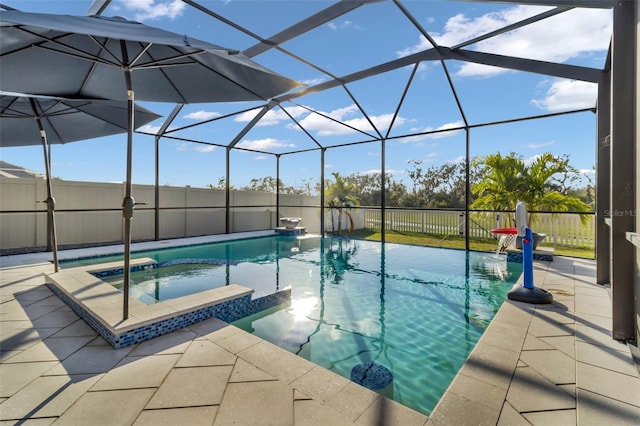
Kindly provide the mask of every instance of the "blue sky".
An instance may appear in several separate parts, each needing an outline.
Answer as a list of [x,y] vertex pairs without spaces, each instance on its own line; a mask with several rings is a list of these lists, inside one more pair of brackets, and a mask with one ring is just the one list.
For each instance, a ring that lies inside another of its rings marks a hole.
[[[286,43],[282,47],[334,75],[342,76],[431,47],[391,0],[364,6]],[[596,85],[448,60],[447,67],[470,125],[596,106]],[[403,68],[347,85],[348,92],[340,87],[304,96],[282,105],[315,139],[328,146],[368,140],[370,137],[309,112],[314,109],[370,134],[374,131],[357,106],[364,110],[381,133],[385,135],[412,70]],[[611,11],[585,9],[568,11],[552,18],[468,47],[473,50],[600,68],[605,60],[611,32]],[[471,156],[514,151],[529,159],[544,152],[570,155],[572,165],[590,174],[595,162],[595,113],[588,112],[553,118],[471,129]],[[450,46],[544,11],[539,7],[469,2],[413,0],[402,3],[440,45]],[[113,0],[103,15],[117,15],[242,51],[255,44],[257,40],[203,14],[178,0]],[[463,122],[440,62],[421,63],[389,135],[393,137],[423,131],[461,127]],[[125,179],[125,135],[52,146],[52,175],[68,180],[118,182]],[[330,1],[210,0],[201,4],[265,38],[331,5]],[[225,149],[164,138],[160,144],[160,184],[201,187],[217,182],[225,173]],[[424,136],[393,139],[387,142],[386,170],[399,180],[407,180],[408,160],[421,160],[425,166],[460,160],[465,155],[465,134],[461,130]],[[242,139],[238,146],[274,153],[305,150],[316,146],[280,109],[276,108]],[[325,174],[375,173],[381,169],[380,143],[367,143],[326,151]],[[275,156],[253,152],[234,151],[231,157],[231,184],[237,188],[249,184],[250,179],[276,175]],[[176,136],[227,145],[256,113],[249,112],[173,133]],[[274,49],[252,58],[263,65],[309,86],[328,80],[329,76]],[[320,153],[316,151],[281,157],[280,178],[288,185],[300,185],[320,177]],[[172,127],[188,125],[262,104],[246,102],[229,104],[187,104]],[[134,139],[133,183],[145,184],[154,183],[154,137],[137,134]],[[61,1],[3,0],[6,5],[24,11],[54,13],[84,14],[92,2],[88,0]],[[1,159],[43,173],[41,147],[0,148]],[[143,102],[139,104],[166,117],[174,105]],[[154,134],[163,118],[139,130]]]

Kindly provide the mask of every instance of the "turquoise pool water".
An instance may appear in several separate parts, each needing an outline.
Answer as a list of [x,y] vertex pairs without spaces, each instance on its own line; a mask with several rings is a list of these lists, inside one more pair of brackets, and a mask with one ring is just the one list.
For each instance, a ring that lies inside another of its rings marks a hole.
[[426,414],[431,412],[506,297],[507,293],[522,272],[521,264],[507,263],[504,255],[334,238],[297,238],[280,236],[138,253],[133,257],[151,257],[159,261],[206,259],[212,264],[179,265],[132,273],[131,295],[147,301],[175,297],[208,288],[234,283],[267,291],[292,286],[292,304],[272,309],[238,321],[235,325],[347,378],[355,366],[370,363],[383,366],[393,374],[393,383],[381,392],[406,406]]

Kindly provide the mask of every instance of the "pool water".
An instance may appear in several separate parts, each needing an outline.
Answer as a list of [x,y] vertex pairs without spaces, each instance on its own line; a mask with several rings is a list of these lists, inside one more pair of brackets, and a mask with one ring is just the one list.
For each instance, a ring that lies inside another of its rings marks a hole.
[[[137,252],[132,253],[132,258],[151,258],[157,262],[157,267],[144,269],[130,273],[130,296],[146,304],[151,304],[231,284],[238,284],[255,289],[255,296],[272,293],[287,286],[280,280],[277,268],[280,259],[317,246],[320,237],[300,238],[281,236],[273,236],[188,246]],[[113,255],[67,261],[61,263],[62,268],[68,268],[123,260],[121,255]],[[103,280],[121,290],[123,282],[123,276],[121,272],[113,274],[97,274]]]
[[522,272],[521,264],[507,263],[504,255],[498,257],[494,254],[351,240],[327,238],[318,248],[279,261],[280,279],[292,285],[292,303],[288,308],[261,313],[236,321],[235,325],[347,378],[356,366],[369,363],[379,364],[390,370],[393,376],[393,384],[382,393],[400,403],[428,415],[433,409],[504,300],[508,292]]
[[379,392],[400,403],[428,415],[433,409],[488,325],[522,271],[522,264],[507,262],[505,255],[337,238],[301,238],[278,236],[148,252],[135,253],[133,257],[151,257],[160,262],[170,262],[167,266],[131,274],[131,296],[150,303],[233,283],[255,288],[257,292],[271,292],[291,285],[291,303],[236,321],[235,325],[347,378],[355,367],[372,363],[391,372],[394,381]]

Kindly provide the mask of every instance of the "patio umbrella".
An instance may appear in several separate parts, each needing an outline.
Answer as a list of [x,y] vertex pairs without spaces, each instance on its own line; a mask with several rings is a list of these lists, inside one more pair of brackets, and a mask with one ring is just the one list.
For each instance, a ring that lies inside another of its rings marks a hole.
[[[50,160],[47,147],[51,144],[61,144],[127,132],[128,120],[128,107],[125,102],[106,100],[78,100],[41,96],[30,96],[16,93],[0,91],[0,147],[24,146],[42,144],[43,149],[47,186],[47,207],[54,266],[56,272],[58,271],[57,240],[55,221],[55,200],[52,194]],[[136,122],[141,126],[161,117],[157,114],[136,105],[135,110]]]
[[[0,10],[0,89],[40,94],[125,99],[132,105],[135,96],[140,100],[182,103],[265,100],[295,88],[300,84],[268,70],[236,51],[229,50],[217,45],[117,17],[53,15]],[[128,134],[126,193],[123,203],[124,235],[124,296],[123,317],[128,319],[128,296],[131,232],[130,228],[135,203],[131,195],[131,160],[133,120],[132,114]]]

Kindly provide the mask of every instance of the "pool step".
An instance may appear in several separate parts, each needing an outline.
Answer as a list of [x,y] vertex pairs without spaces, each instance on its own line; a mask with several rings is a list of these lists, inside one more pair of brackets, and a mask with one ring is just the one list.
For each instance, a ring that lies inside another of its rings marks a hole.
[[[123,320],[123,295],[121,291],[97,277],[96,273],[108,273],[123,267],[123,262],[111,262],[111,263],[59,270],[57,273],[45,274],[47,284],[56,295],[115,348],[121,348],[160,336],[213,317],[230,322],[284,303],[290,303],[291,287],[255,297],[254,290],[237,284],[233,284],[178,298],[150,305],[146,305],[129,297],[129,317]],[[145,258],[132,260],[132,268],[143,268],[156,262],[151,259]]]

